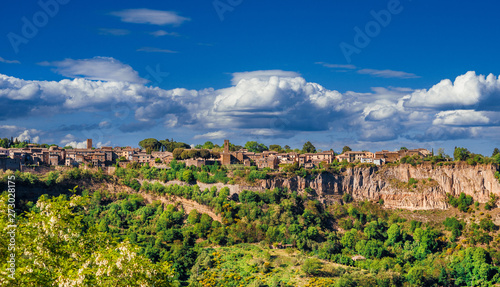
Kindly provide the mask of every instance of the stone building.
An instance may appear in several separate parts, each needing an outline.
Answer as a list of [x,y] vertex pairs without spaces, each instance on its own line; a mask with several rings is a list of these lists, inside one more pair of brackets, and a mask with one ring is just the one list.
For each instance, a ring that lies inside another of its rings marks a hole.
[[11,170],[13,171],[20,170],[21,166],[21,160],[18,158],[13,158],[15,159],[5,156],[7,155],[2,154],[1,156],[0,154],[0,169],[5,170]]

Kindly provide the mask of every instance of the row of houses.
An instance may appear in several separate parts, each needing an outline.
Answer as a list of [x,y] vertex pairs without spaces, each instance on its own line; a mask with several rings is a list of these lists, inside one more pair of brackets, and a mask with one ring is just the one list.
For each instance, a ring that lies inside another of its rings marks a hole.
[[[105,167],[110,166],[118,162],[119,166],[124,167],[129,164],[135,162],[141,164],[147,163],[153,166],[163,168],[167,168],[169,163],[174,159],[172,152],[164,151],[154,151],[149,154],[146,151],[139,148],[125,147],[110,147],[92,148],[92,140],[88,139],[86,148],[70,149],[66,149],[55,146],[44,148],[38,147],[32,144],[25,148],[16,148],[6,149],[0,147],[0,169],[9,169],[16,170],[23,166],[53,166],[62,165],[74,167],[85,165],[91,165],[94,167]],[[198,167],[209,164],[213,164],[219,159],[204,159],[203,158],[181,160],[188,166],[194,165]]]
[[254,164],[259,168],[263,168],[278,169],[281,164],[291,164],[298,162],[300,166],[304,166],[306,168],[313,168],[323,162],[329,164],[335,160],[335,155],[333,151],[329,151],[317,153],[311,153],[301,154],[293,152],[287,153],[279,153],[275,151],[265,151],[261,153],[250,152],[246,149],[242,149],[238,151],[229,151],[229,141],[225,140],[224,145],[224,149],[220,159],[222,165],[241,164],[247,166]]
[[398,151],[392,151],[384,150],[373,153],[368,151],[348,151],[342,154],[335,157],[337,161],[341,162],[342,161],[352,162],[371,163],[378,165],[381,165],[387,162],[394,162],[398,161],[402,158],[408,156],[419,156],[423,158],[430,156],[432,153],[426,149],[420,148],[418,149],[402,149]]
[[[148,154],[140,149],[128,147],[124,148],[118,147],[114,148],[110,147],[92,148],[92,140],[88,139],[86,148],[72,149],[66,149],[55,146],[47,148],[38,147],[34,144],[30,144],[24,148],[9,148],[11,149],[0,148],[0,168],[8,164],[10,167],[24,165],[31,165],[38,166],[43,165],[54,166],[59,165],[74,166],[78,166],[86,164],[90,164],[96,167],[103,167],[112,165],[119,159],[125,162],[134,162],[144,163],[153,160],[152,154]],[[164,157],[169,155],[160,155]]]
[[[140,164],[148,163],[154,166],[166,168],[174,158],[172,152],[162,151],[154,151],[149,154],[145,151],[138,148],[126,147],[110,147],[92,148],[92,140],[88,139],[86,148],[80,149],[65,149],[54,146],[47,148],[42,148],[31,145],[25,148],[14,148],[8,149],[0,148],[0,169],[17,169],[21,165],[64,165],[69,166],[92,165],[96,167],[105,167],[117,163],[122,167],[134,161]],[[336,161],[370,163],[381,165],[387,162],[395,162],[406,156],[418,155],[422,157],[428,156],[432,153],[425,149],[402,150],[395,152],[385,150],[373,153],[368,151],[350,151],[337,155],[332,151],[327,151],[315,153],[306,153],[302,154],[293,152],[287,153],[279,153],[275,151],[265,151],[261,153],[250,152],[245,149],[234,151],[229,150],[229,140],[225,140],[223,151],[218,158],[205,159],[201,158],[194,158],[182,160],[187,166],[200,166],[213,164],[217,162],[223,165],[232,165],[237,164],[247,166],[254,165],[261,169],[263,168],[278,169],[285,164],[297,163],[305,168],[314,168],[324,164],[330,164]]]
[[365,163],[371,163],[377,165],[382,165],[389,162],[395,162],[406,156],[412,156],[417,155],[423,158],[431,155],[430,151],[422,148],[409,150],[405,149],[393,152],[386,150],[379,151],[374,153],[367,151],[348,151],[339,155],[335,155],[334,151],[327,151],[315,153],[304,153],[302,154],[293,152],[289,153],[279,153],[275,151],[265,151],[261,153],[250,152],[245,149],[237,151],[229,151],[229,141],[225,139],[224,146],[224,150],[221,156],[221,161],[222,165],[241,164],[248,166],[252,165],[252,161],[258,168],[265,168],[278,169],[280,165],[297,163],[305,168],[313,168],[317,167],[321,164],[330,164],[336,161],[340,162],[345,161],[352,163],[356,162]]

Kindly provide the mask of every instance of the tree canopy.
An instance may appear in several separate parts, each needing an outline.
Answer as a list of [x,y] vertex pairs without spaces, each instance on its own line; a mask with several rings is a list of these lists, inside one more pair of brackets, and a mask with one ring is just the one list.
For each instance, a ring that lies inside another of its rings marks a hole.
[[342,154],[349,151],[353,151],[352,150],[349,146],[344,146],[342,150]]
[[495,155],[500,154],[500,150],[498,148],[494,148],[492,155],[492,157],[497,156]]
[[195,146],[195,148],[200,149],[209,149],[209,150],[214,148],[215,146],[213,142],[209,141],[208,141],[203,144],[204,145],[199,144]]
[[142,147],[140,148],[146,150],[147,153],[151,153],[153,151],[159,151],[162,145],[161,144],[157,139],[152,138],[148,138],[139,142],[139,146]]
[[274,144],[269,146],[269,150],[275,151],[279,153],[282,153],[286,151],[279,145]]
[[[89,204],[91,198],[74,195],[69,199],[62,195],[51,199],[44,196],[40,197],[34,208],[24,216],[18,219],[16,234],[16,270],[14,280],[4,274],[6,268],[2,268],[0,279],[0,285],[13,286],[51,286],[56,285],[63,286],[153,286],[179,286],[173,278],[174,272],[170,264],[164,262],[155,264],[143,255],[138,255],[138,247],[126,241],[118,243],[108,234],[100,231],[92,224],[86,224],[76,212]],[[8,236],[0,236],[0,253],[3,258],[7,258],[8,250]],[[7,214],[7,194],[0,196],[0,209],[3,214]],[[9,223],[6,216],[0,216],[0,229],[6,230]]]
[[314,145],[309,141],[308,141],[303,145],[302,152],[305,153],[316,153],[316,149]]
[[245,144],[244,148],[251,152],[261,153],[261,152],[269,150],[268,147],[261,143],[259,143],[255,141],[249,141]]
[[468,159],[470,155],[470,153],[468,149],[467,148],[457,147],[456,147],[454,151],[454,157],[455,161],[464,161]]

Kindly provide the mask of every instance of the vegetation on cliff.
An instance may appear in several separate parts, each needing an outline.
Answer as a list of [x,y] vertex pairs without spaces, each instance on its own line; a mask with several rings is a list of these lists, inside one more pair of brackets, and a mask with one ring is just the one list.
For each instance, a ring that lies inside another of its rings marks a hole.
[[[469,212],[469,220],[456,214],[443,221],[425,223],[382,208],[380,204],[368,201],[326,205],[316,200],[314,193],[300,195],[296,192],[282,189],[268,190],[264,192],[243,191],[236,197],[231,197],[227,188],[202,190],[196,185],[177,186],[137,181],[139,193],[131,192],[114,193],[103,190],[92,190],[83,185],[74,190],[81,194],[49,198],[42,196],[35,202],[23,202],[24,216],[19,209],[19,265],[18,279],[24,284],[57,285],[62,282],[86,285],[117,286],[116,280],[125,276],[129,285],[176,284],[195,286],[307,286],[478,286],[498,283],[500,277],[497,266],[500,262],[498,227],[494,224],[491,214],[497,210],[491,205],[488,212],[465,196],[450,199],[461,210]],[[36,185],[51,188],[76,180],[127,183],[132,177],[149,176],[152,171],[146,168],[139,170],[123,169],[118,179],[96,172],[74,170],[40,176],[18,172],[14,174],[26,189]],[[144,199],[145,195],[164,197],[177,196],[195,201],[208,207],[221,216],[221,223],[207,215],[192,210],[188,215],[180,205],[149,202]],[[288,244],[289,251],[277,252],[268,247]],[[201,172],[181,167],[174,174],[191,170],[194,177]],[[0,254],[7,255],[7,244],[1,244]],[[43,272],[43,263],[54,272]],[[4,182],[11,173],[1,174]],[[145,268],[132,268],[139,262]],[[106,258],[106,264],[99,263],[102,258]],[[2,202],[4,210],[6,200],[4,195]],[[1,221],[6,224],[4,213]]]

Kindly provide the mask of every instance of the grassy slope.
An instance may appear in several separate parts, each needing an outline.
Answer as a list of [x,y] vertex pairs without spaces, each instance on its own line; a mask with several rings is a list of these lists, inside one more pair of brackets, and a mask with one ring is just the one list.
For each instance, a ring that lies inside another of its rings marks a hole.
[[322,265],[320,270],[318,276],[309,276],[303,271],[301,267],[307,259],[312,258],[294,249],[271,249],[261,244],[238,244],[229,247],[207,248],[203,252],[198,259],[197,264],[193,267],[192,286],[278,286],[278,282],[285,286],[326,286],[323,284],[333,284],[336,277],[340,276],[346,269],[354,270],[354,268],[326,261],[320,261]]

